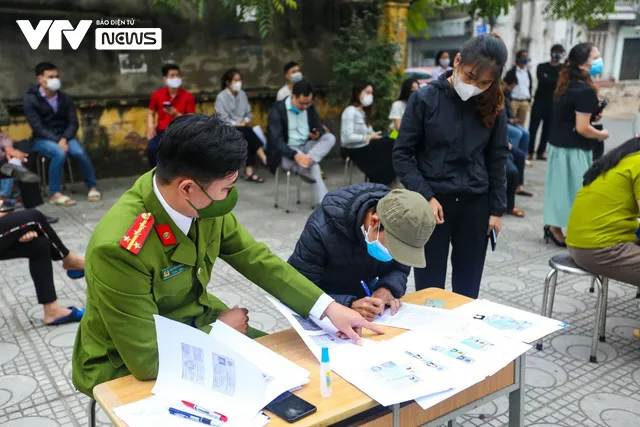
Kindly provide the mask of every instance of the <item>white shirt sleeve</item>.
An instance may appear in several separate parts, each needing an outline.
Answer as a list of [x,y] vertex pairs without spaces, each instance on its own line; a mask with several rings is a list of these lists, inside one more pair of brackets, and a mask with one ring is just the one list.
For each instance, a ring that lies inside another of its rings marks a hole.
[[391,120],[398,119],[402,119],[404,113],[406,108],[406,103],[402,101],[398,100],[392,104],[389,116],[388,118]]
[[325,311],[330,304],[335,300],[324,292],[318,299],[310,311],[310,315],[318,319],[322,319]]
[[277,93],[276,100],[279,101],[286,99],[287,97],[291,95],[291,92],[288,86],[285,84],[284,86],[279,89]]

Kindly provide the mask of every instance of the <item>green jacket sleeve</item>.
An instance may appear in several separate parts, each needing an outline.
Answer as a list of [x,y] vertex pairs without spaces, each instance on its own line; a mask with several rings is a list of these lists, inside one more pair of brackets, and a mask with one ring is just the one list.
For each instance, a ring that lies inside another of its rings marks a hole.
[[109,243],[95,247],[90,260],[91,285],[88,291],[95,294],[95,300],[99,301],[99,309],[106,329],[123,361],[134,377],[140,380],[156,379],[158,371],[158,356],[156,332],[153,315],[159,313],[151,292],[151,274],[137,257],[115,243]]
[[299,273],[290,265],[270,251],[266,245],[256,242],[246,229],[241,225],[233,214],[229,214],[224,217],[221,240],[220,257],[248,279],[278,299],[301,316],[307,317],[314,304],[323,293],[323,291]]

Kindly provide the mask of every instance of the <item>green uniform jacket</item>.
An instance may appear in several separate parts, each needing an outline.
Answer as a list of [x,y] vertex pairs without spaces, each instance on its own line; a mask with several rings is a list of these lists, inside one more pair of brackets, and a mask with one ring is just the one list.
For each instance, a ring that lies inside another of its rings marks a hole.
[[[158,314],[208,332],[210,326],[227,307],[218,299],[206,291],[216,259],[220,257],[247,278],[303,316],[307,315],[323,292],[284,261],[270,252],[264,244],[256,242],[231,212],[223,217],[198,221],[197,245],[182,233],[161,205],[153,190],[153,170],[140,178],[105,215],[95,229],[87,249],[85,267],[87,286],[86,312],[79,326],[73,352],[73,383],[79,391],[91,397],[95,385],[130,374],[140,380],[156,379],[158,371],[158,353],[153,315]],[[168,224],[178,243],[165,246],[155,230],[151,230],[139,253],[135,255],[118,244],[140,214],[149,212],[155,219],[155,226]]]

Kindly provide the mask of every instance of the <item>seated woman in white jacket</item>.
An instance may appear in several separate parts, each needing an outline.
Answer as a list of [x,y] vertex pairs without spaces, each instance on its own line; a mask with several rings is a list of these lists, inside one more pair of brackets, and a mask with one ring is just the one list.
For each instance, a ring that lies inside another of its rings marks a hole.
[[387,185],[391,185],[396,179],[396,175],[393,169],[392,156],[394,141],[386,135],[382,135],[380,131],[375,132],[372,127],[374,115],[373,99],[374,93],[374,87],[368,82],[360,81],[353,86],[351,105],[344,110],[341,117],[341,144],[347,155],[360,170],[368,177],[371,182]]

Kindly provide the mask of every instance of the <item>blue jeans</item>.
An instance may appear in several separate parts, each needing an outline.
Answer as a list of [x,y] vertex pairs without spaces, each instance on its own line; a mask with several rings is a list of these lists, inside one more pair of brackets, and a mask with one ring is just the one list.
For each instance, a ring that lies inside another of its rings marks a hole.
[[[49,188],[51,194],[57,193],[61,192],[64,165],[67,153],[59,146],[57,142],[41,139],[36,139],[34,146],[34,151],[38,152],[50,159],[49,178],[50,183]],[[89,158],[77,139],[68,140],[68,154],[79,162],[80,169],[86,184],[89,189],[97,187],[96,179],[92,164]]]
[[13,178],[4,178],[0,177],[0,196],[6,197],[9,198],[12,196],[13,184],[14,183]]
[[529,142],[530,140],[530,132],[520,125],[507,124],[508,135],[510,143],[516,148],[517,148],[525,153],[528,153]]

